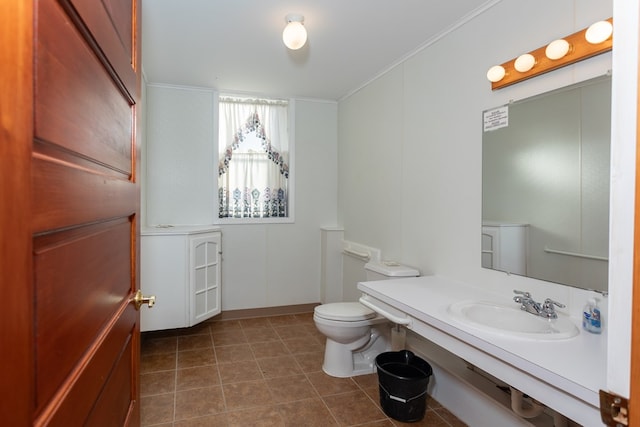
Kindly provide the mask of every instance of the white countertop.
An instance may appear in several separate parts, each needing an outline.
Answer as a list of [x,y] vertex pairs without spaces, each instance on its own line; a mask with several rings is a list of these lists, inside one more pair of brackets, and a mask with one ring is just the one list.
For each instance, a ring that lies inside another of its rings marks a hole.
[[446,311],[448,306],[455,302],[467,300],[492,301],[505,304],[516,304],[513,300],[513,294],[498,295],[484,291],[480,288],[437,276],[422,277],[358,283],[358,289],[400,311],[447,334],[524,372],[593,406],[598,407],[599,401],[598,393],[600,389],[606,389],[606,372],[607,342],[606,327],[600,335],[588,333],[581,328],[581,319],[570,318],[581,331],[577,336],[564,340],[530,340],[511,337],[476,329],[469,325],[458,321]]

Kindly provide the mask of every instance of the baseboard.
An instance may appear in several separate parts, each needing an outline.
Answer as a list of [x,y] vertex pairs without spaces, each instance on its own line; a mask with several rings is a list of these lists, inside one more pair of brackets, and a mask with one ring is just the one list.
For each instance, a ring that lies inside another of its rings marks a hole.
[[216,321],[221,320],[235,320],[260,317],[265,317],[283,315],[288,315],[309,313],[313,313],[315,307],[321,303],[308,303],[310,304],[289,305],[285,306],[269,307],[247,309],[243,309],[224,311],[210,320]]

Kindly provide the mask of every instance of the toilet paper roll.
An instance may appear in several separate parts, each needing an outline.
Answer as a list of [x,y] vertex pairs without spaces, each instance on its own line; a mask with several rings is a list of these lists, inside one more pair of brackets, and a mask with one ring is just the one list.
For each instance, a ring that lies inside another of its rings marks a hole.
[[405,349],[406,337],[406,329],[398,325],[392,327],[391,334],[391,343],[392,351],[399,351]]

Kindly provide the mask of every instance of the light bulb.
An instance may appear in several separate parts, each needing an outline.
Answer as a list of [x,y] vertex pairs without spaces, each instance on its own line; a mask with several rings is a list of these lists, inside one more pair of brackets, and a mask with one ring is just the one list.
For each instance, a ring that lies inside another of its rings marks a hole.
[[548,58],[552,60],[557,60],[562,58],[568,53],[570,48],[570,44],[566,40],[562,39],[558,39],[551,42],[546,48],[545,53]]
[[529,53],[521,55],[515,60],[514,67],[518,72],[526,72],[532,69],[536,62],[535,57]]
[[487,78],[490,82],[494,83],[499,81],[503,79],[505,75],[505,68],[499,65],[495,65],[497,66],[493,66],[488,70],[487,74]]
[[589,26],[585,34],[585,37],[588,42],[592,44],[598,44],[603,42],[607,40],[612,34],[613,29],[612,24],[608,21],[599,21]]
[[306,29],[302,23],[304,19],[301,15],[287,15],[286,20],[288,23],[283,32],[282,38],[284,43],[289,49],[294,50],[300,49],[306,43],[307,37]]

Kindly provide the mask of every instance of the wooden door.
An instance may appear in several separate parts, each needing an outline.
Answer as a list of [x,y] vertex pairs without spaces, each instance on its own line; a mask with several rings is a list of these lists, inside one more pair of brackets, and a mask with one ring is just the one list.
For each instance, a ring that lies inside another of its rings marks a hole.
[[130,301],[138,287],[139,187],[137,173],[137,127],[141,89],[139,17],[140,0],[2,0],[0,8],[0,44],[2,67],[0,78],[0,173],[2,244],[0,281],[0,357],[2,380],[0,416],[3,425],[98,426],[139,425],[139,313]]
[[[636,113],[636,160],[635,195],[634,242],[634,262],[631,321],[631,353],[630,376],[629,417],[629,426],[640,426],[640,73],[636,76],[638,83],[636,99],[637,110]],[[640,70],[640,62],[637,69]],[[638,36],[640,40],[640,34]]]

